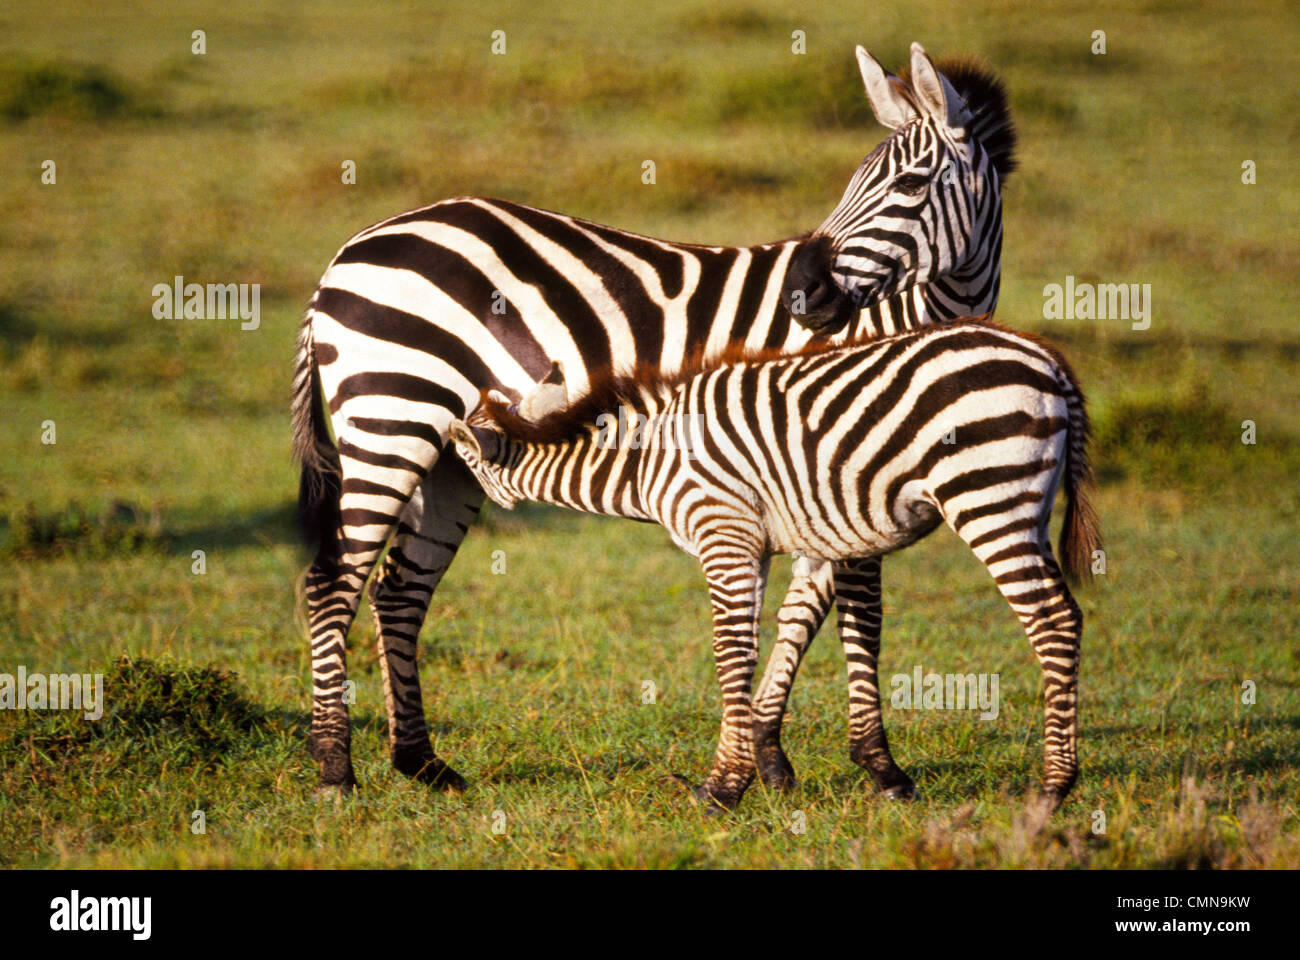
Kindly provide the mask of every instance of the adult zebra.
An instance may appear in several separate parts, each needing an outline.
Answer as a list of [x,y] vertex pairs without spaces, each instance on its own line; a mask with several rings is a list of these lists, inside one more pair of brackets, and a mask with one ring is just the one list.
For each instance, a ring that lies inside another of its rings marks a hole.
[[[305,531],[320,547],[306,579],[313,680],[311,747],[325,786],[353,786],[344,645],[366,582],[385,543],[393,541],[370,593],[378,628],[392,762],[397,769],[428,783],[458,789],[464,782],[431,750],[416,668],[416,641],[430,598],[482,504],[483,492],[456,457],[442,457],[448,422],[471,411],[485,388],[523,394],[560,359],[575,390],[592,376],[645,364],[669,372],[732,346],[799,348],[814,334],[881,333],[994,309],[1000,281],[1001,179],[1012,169],[1013,132],[1001,83],[971,62],[936,68],[918,45],[912,45],[911,81],[888,74],[859,46],[857,56],[872,109],[892,134],[865,159],[828,222],[811,237],[742,248],[700,246],[653,239],[504,201],[470,198],[449,200],[380,222],[349,239],[323,275],[300,330],[293,402],[294,450],[302,465],[300,507]],[[780,637],[764,687],[764,776],[777,785],[793,777],[779,743],[779,722],[798,661],[832,602],[829,566],[803,563],[782,609]],[[841,615],[869,606],[879,570],[869,562],[840,604]],[[316,399],[324,394],[330,424]]]
[[[504,396],[492,393],[468,423],[454,420],[449,431],[458,452],[493,500],[508,509],[522,499],[661,523],[677,545],[701,561],[712,601],[714,655],[723,697],[723,721],[715,762],[697,797],[734,809],[756,772],[750,687],[758,650],[758,623],[770,556],[797,550],[835,561],[836,588],[847,561],[904,548],[947,522],[978,556],[1019,618],[1040,661],[1045,683],[1045,797],[1057,807],[1076,780],[1076,686],[1082,618],[1051,551],[1048,527],[1058,484],[1064,483],[1067,505],[1060,550],[1067,575],[1086,572],[1098,535],[1087,497],[1092,478],[1086,452],[1088,426],[1083,397],[1066,362],[1038,340],[977,322],[957,322],[843,346],[815,345],[799,354],[751,358],[674,377],[647,375],[596,380],[587,396],[530,420],[516,414]],[[860,717],[877,688],[875,657],[858,629],[841,633],[848,658],[852,711]],[[851,729],[851,754],[868,749],[861,722]],[[634,417],[640,429],[634,433],[610,430],[611,422]],[[907,777],[888,759],[894,779]]]

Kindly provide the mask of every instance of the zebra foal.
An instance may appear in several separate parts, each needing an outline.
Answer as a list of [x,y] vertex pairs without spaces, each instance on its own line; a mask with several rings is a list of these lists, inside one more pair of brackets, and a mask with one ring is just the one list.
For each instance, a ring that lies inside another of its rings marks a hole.
[[[661,523],[678,546],[701,561],[712,601],[714,654],[723,697],[722,727],[713,768],[695,794],[707,803],[734,809],[756,774],[751,683],[758,653],[758,623],[771,555],[796,552],[833,561],[836,593],[857,591],[853,562],[909,546],[944,521],[971,547],[1019,618],[1040,661],[1045,685],[1045,797],[1056,807],[1076,781],[1076,686],[1082,617],[1050,548],[1048,525],[1057,488],[1064,483],[1067,504],[1060,546],[1065,576],[1082,574],[1098,541],[1096,520],[1087,499],[1092,480],[1086,449],[1088,426],[1083,397],[1065,360],[1041,341],[978,321],[965,321],[847,345],[810,347],[795,355],[753,357],[675,377],[650,373],[597,380],[583,397],[526,419],[494,392],[467,421],[454,420],[448,428],[458,454],[492,500],[507,509],[523,499]],[[915,788],[891,756],[881,717],[877,677],[878,629],[851,619],[841,627],[849,674],[850,755],[888,796],[907,796]],[[634,415],[641,430],[611,432],[611,418]]]

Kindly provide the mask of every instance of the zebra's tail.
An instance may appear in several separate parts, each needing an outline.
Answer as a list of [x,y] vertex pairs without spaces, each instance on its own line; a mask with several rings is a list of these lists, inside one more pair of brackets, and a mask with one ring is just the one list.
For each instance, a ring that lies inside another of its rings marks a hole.
[[301,465],[298,513],[298,522],[304,542],[312,549],[321,548],[337,539],[341,521],[339,502],[341,491],[341,471],[338,453],[331,440],[329,428],[320,403],[320,378],[316,361],[312,329],[313,310],[309,307],[300,329],[297,346],[297,362],[293,383],[292,415],[293,455]]
[[1066,502],[1064,523],[1060,534],[1059,551],[1064,575],[1069,582],[1076,582],[1090,577],[1093,554],[1100,546],[1099,520],[1090,499],[1095,489],[1095,479],[1088,453],[1090,426],[1083,395],[1067,367],[1063,372],[1068,383],[1066,394],[1069,417],[1064,483]]

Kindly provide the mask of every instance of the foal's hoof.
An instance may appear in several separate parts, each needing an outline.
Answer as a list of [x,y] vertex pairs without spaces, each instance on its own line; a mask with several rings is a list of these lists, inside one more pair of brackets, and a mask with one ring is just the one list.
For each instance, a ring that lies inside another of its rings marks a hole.
[[760,776],[765,787],[778,792],[787,793],[794,791],[799,786],[793,770],[776,771],[760,770]]
[[413,775],[417,782],[431,786],[440,791],[453,794],[463,794],[468,788],[468,782],[453,769],[440,759],[435,758],[427,763]]
[[1030,800],[1028,806],[1039,810],[1045,814],[1050,815],[1058,810],[1064,802],[1067,791],[1049,788]]
[[794,770],[782,748],[779,737],[779,726],[775,724],[765,725],[760,724],[755,727],[754,736],[754,750],[758,775],[767,788],[785,792],[793,789],[797,782]]
[[338,783],[320,783],[315,790],[317,801],[324,802],[332,801],[337,803],[347,798],[354,797],[358,789],[355,779]]
[[758,765],[758,773],[763,783],[767,788],[782,792],[789,792],[797,786],[797,781],[794,770],[783,754],[765,763],[761,758]]
[[717,817],[731,812],[731,808],[727,807],[717,798],[710,793],[704,785],[697,785],[685,776],[678,774],[673,774],[662,778],[664,782],[680,792],[684,792],[691,801],[702,808],[705,817]]
[[707,818],[716,818],[728,815],[733,812],[735,804],[729,806],[709,792],[705,786],[701,785],[692,792],[695,800],[701,807],[703,815]]

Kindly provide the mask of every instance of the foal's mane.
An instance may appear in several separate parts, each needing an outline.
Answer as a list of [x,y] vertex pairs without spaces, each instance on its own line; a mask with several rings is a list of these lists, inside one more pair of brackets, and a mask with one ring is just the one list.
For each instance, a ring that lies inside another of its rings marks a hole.
[[849,349],[863,344],[907,337],[920,338],[958,325],[999,330],[1033,342],[1047,352],[1069,372],[1069,366],[1053,346],[1040,338],[993,323],[986,314],[979,317],[967,317],[906,331],[886,337],[864,336],[838,342],[815,340],[796,351],[786,352],[778,348],[747,349],[742,345],[733,345],[714,357],[706,358],[703,349],[697,349],[678,371],[668,374],[650,364],[639,364],[630,372],[601,371],[592,377],[587,392],[564,407],[535,421],[520,416],[516,406],[500,399],[487,391],[483,392],[480,413],[512,439],[524,443],[563,443],[574,439],[592,428],[600,415],[615,412],[621,404],[635,405],[638,397],[647,393],[661,395],[703,372],[737,364],[753,365],[777,360],[812,356]]

